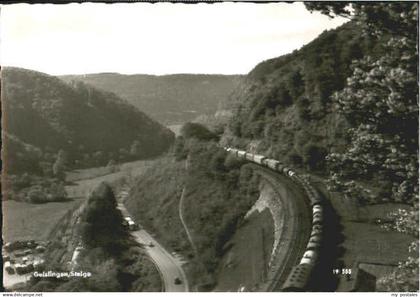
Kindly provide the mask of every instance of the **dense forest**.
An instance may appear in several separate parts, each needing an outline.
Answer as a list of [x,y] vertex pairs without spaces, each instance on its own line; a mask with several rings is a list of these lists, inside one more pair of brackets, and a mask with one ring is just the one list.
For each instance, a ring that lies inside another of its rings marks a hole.
[[217,109],[219,105],[223,105],[227,100],[229,95],[239,83],[241,79],[241,75],[217,75],[195,74],[178,74],[157,76],[153,75],[144,75],[140,74],[132,75],[126,75],[115,73],[99,73],[97,74],[60,76],[61,79],[69,82],[75,80],[84,82],[101,89],[114,92],[120,97],[160,122],[166,125],[182,124],[204,114],[208,115],[214,113]]
[[[113,94],[98,90],[81,82],[70,85],[55,77],[38,72],[24,69],[6,67],[2,69],[2,92],[4,116],[3,121],[3,138],[4,148],[3,153],[4,171],[10,184],[6,188],[8,192],[6,198],[34,201],[59,199],[61,194],[54,194],[55,188],[63,189],[60,185],[65,170],[76,168],[102,166],[113,163],[153,157],[167,150],[173,141],[174,134]],[[43,190],[47,193],[52,192],[49,198],[42,194]]]

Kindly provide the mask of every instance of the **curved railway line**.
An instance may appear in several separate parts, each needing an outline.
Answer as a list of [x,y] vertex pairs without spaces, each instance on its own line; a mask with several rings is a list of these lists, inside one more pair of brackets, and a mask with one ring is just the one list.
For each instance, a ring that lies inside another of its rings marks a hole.
[[[223,147],[227,152],[239,158],[246,160],[259,166],[264,169],[263,173],[266,179],[272,178],[274,173],[278,177],[287,178],[284,183],[292,183],[304,191],[304,195],[299,194],[290,199],[290,195],[286,195],[289,199],[282,204],[289,207],[287,212],[291,212],[290,229],[285,239],[284,235],[281,241],[286,242],[287,247],[281,249],[275,248],[274,257],[282,258],[278,255],[284,254],[283,259],[275,259],[274,263],[280,266],[272,268],[276,274],[269,284],[267,291],[309,291],[310,281],[313,273],[319,265],[319,260],[321,248],[323,243],[324,221],[324,200],[306,177],[298,175],[295,171],[277,160],[268,158],[263,155],[255,154],[245,151],[229,147]],[[311,217],[307,214],[312,213],[312,218],[309,224],[305,224],[308,220],[301,217]],[[279,184],[275,182],[271,182],[274,187]]]
[[[289,181],[281,180],[285,178],[273,171],[257,165],[251,164],[255,171],[263,177],[272,187],[280,199],[283,199],[282,204],[285,208],[284,215],[284,221],[288,223],[283,224],[283,229],[281,233],[281,241],[279,242],[280,250],[276,256],[276,260],[274,264],[279,263],[273,278],[269,282],[265,291],[280,291],[282,286],[287,278],[293,266],[298,265],[302,255],[305,251],[308,238],[309,239],[311,227],[311,213],[304,193],[299,193],[300,191],[296,186]],[[293,196],[297,199],[289,200],[282,195],[278,188],[279,179],[288,185],[286,190],[291,191],[293,186],[293,191],[290,196]],[[287,246],[282,245],[287,241]]]

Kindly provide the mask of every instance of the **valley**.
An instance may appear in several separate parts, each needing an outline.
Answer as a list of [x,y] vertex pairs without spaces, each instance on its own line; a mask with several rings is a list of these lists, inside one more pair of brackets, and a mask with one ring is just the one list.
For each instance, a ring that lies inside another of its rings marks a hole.
[[[418,27],[418,4],[413,2],[332,2],[263,3],[258,7],[271,10],[270,14],[249,3],[254,10],[243,10],[242,3],[234,3],[239,10],[254,17],[235,22],[242,14],[219,14],[221,26],[199,27],[204,16],[193,19],[197,24],[170,36],[168,32],[190,18],[181,19],[161,32],[159,27],[137,28],[134,40],[123,42],[125,34],[111,40],[110,48],[125,47],[129,64],[119,69],[112,58],[93,68],[93,59],[107,53],[108,47],[103,48],[82,71],[57,71],[55,75],[16,66],[4,66],[1,71],[2,137],[3,287],[8,292],[350,292],[419,292],[419,236]],[[317,36],[286,52],[280,50],[285,35],[297,40],[309,32],[309,22],[320,24]],[[174,72],[160,69],[191,69],[175,67],[181,62],[195,64],[205,62],[212,67],[200,73]],[[234,72],[251,59],[250,46],[255,54],[263,54],[261,44],[272,47],[273,53],[266,52],[246,73]],[[196,57],[195,46],[203,46],[213,38],[218,39],[212,52]],[[159,4],[150,6],[150,23],[163,15],[170,16]],[[294,31],[296,23],[284,15],[285,11],[306,17],[298,26],[305,34]],[[79,26],[84,29],[101,25],[99,13]],[[168,39],[178,56],[158,54]],[[127,19],[138,23],[141,11],[126,10]],[[241,44],[241,51],[226,59],[235,43]],[[231,3],[216,3],[211,7],[224,11]],[[136,40],[141,40],[142,50],[130,53]],[[279,16],[283,14],[282,26],[273,30]],[[183,42],[191,45],[181,54]],[[218,56],[220,49],[226,50],[226,57]],[[150,55],[144,60],[142,49]],[[335,27],[326,21],[341,23]],[[155,69],[148,74],[141,69]],[[202,5],[193,5],[199,12]]]

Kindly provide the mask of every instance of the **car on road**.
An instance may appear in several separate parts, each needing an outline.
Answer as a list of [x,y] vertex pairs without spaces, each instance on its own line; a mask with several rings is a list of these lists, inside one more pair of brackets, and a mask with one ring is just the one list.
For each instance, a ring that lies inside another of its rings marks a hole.
[[138,224],[135,223],[131,217],[125,217],[123,222],[123,226],[126,228],[128,228],[128,230],[132,231],[136,231],[140,229]]
[[177,276],[174,280],[174,284],[178,285],[183,283],[182,282]]

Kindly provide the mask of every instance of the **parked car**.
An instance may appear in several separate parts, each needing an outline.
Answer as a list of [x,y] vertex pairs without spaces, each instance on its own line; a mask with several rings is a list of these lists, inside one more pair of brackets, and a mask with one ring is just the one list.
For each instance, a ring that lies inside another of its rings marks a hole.
[[174,284],[178,285],[182,283],[182,282],[177,276],[174,280]]
[[19,275],[28,273],[33,271],[34,269],[34,267],[32,263],[30,264],[21,264],[19,263],[15,265],[16,273],[19,274]]
[[9,261],[6,261],[4,264],[5,271],[9,274],[15,274],[15,271],[12,265]]
[[35,269],[39,269],[43,267],[44,261],[43,259],[38,259],[36,260],[35,260],[33,264],[34,268]]
[[45,251],[46,247],[40,244],[36,246],[35,251],[41,253]]

